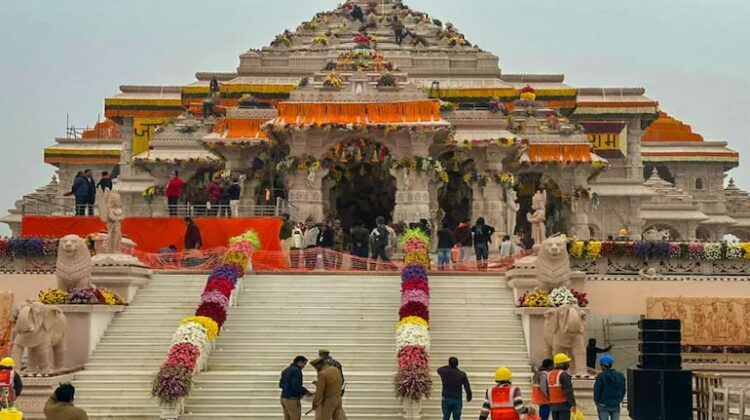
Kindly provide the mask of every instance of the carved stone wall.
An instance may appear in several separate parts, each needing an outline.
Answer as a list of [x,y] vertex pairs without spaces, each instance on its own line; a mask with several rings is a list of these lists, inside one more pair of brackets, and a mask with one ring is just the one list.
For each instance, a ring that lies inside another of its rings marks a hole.
[[682,343],[686,345],[707,345],[726,346],[730,345],[747,346],[750,341],[750,298],[717,298],[649,297],[647,301],[647,314],[648,318],[680,319],[682,324]]

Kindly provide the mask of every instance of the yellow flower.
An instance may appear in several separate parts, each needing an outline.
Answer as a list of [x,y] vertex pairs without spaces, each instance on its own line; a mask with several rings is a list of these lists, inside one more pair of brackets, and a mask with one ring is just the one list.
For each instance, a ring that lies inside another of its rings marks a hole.
[[234,264],[240,267],[247,267],[249,261],[249,257],[244,252],[238,251],[228,251],[225,255],[223,261],[224,264]]
[[[572,245],[570,249],[570,256],[574,258],[582,258],[583,250],[583,242],[581,241],[577,241],[572,244]],[[601,245],[599,249],[600,251],[601,249]]]
[[215,321],[210,318],[203,316],[194,316],[185,318],[181,321],[181,325],[189,323],[194,323],[202,326],[206,329],[208,338],[212,341],[215,340],[218,335],[219,329],[218,325]]
[[740,248],[744,251],[744,258],[746,259],[750,259],[750,243],[744,242],[739,244]]
[[48,304],[65,304],[68,293],[60,289],[45,289],[47,290],[40,291],[38,295],[38,299],[41,303]]
[[409,264],[417,264],[421,265],[427,269],[429,265],[429,258],[427,254],[423,252],[413,252],[405,255],[404,260],[404,264],[408,265]]
[[601,242],[596,241],[592,241],[588,243],[588,244],[586,256],[587,259],[594,260],[598,259],[600,256],[602,247]]
[[420,317],[414,316],[410,316],[402,319],[397,323],[397,330],[407,324],[413,324],[418,325],[426,329],[430,329],[427,321]]

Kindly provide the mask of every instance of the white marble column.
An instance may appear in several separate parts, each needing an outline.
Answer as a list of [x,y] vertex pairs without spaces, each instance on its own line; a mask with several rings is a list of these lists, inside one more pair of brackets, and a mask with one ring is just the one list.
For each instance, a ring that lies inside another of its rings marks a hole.
[[313,171],[294,169],[286,173],[286,182],[289,193],[289,203],[297,208],[303,220],[312,217],[315,222],[322,222],[324,215],[322,185],[322,180],[328,173],[328,169],[321,168]]
[[643,165],[641,155],[641,139],[642,135],[641,120],[640,118],[635,118],[629,122],[627,129],[627,165],[628,177],[632,179],[641,179],[643,176]]
[[431,220],[430,207],[430,199],[429,186],[431,174],[429,173],[403,169],[392,169],[391,173],[396,180],[397,190],[395,196],[395,204],[393,218],[394,222],[404,222],[408,224],[413,222],[417,222],[421,219]]

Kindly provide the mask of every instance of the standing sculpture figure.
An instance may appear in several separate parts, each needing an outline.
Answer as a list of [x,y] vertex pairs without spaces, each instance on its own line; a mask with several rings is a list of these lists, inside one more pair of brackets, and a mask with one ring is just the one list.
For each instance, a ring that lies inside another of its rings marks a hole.
[[507,188],[506,191],[506,209],[507,213],[506,218],[506,225],[507,229],[506,233],[511,236],[515,235],[515,231],[517,220],[517,213],[521,206],[517,202],[517,194],[513,188]]
[[546,228],[545,224],[546,216],[546,211],[547,195],[546,191],[537,191],[532,199],[532,207],[533,213],[527,213],[527,220],[531,223],[532,227],[531,237],[535,248],[541,245],[546,238]]
[[108,237],[105,247],[105,254],[115,254],[120,253],[120,248],[122,237],[122,232],[121,225],[125,217],[121,197],[118,192],[110,191],[104,191],[99,203],[99,212],[101,220],[107,224]]

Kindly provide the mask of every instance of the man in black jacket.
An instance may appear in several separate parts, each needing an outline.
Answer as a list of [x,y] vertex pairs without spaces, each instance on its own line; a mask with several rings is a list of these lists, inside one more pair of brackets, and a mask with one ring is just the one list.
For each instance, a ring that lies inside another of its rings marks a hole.
[[83,172],[78,172],[75,177],[71,190],[69,194],[74,196],[75,200],[75,215],[84,217],[89,198],[89,184]]
[[281,404],[284,416],[284,420],[300,420],[302,415],[301,400],[302,398],[311,394],[303,385],[303,375],[302,370],[306,365],[308,361],[304,356],[296,356],[288,368],[282,371],[279,386],[281,390]]
[[94,206],[95,204],[97,187],[90,169],[86,169],[84,172],[84,175],[88,184],[88,194],[86,206],[88,215],[93,217],[94,213]]
[[456,357],[450,357],[447,365],[438,369],[438,374],[440,375],[442,383],[442,410],[444,419],[450,419],[451,414],[454,420],[459,420],[461,416],[463,402],[462,393],[462,388],[466,393],[466,398],[467,402],[471,402],[472,398],[472,393],[469,381],[465,372],[457,368],[459,362]]

